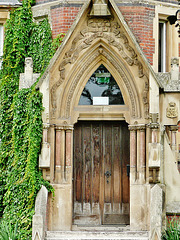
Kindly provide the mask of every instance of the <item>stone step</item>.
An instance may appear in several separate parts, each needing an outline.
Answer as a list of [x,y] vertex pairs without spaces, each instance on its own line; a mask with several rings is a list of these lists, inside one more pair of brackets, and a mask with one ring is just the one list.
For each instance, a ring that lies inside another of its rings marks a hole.
[[47,231],[45,240],[90,240],[98,240],[102,239],[111,240],[125,240],[123,239],[130,240],[147,240],[149,239],[148,235],[149,235],[147,231],[119,231],[115,230],[111,231],[107,230],[105,232],[102,228],[102,231],[98,230],[90,231],[89,229],[86,231]]

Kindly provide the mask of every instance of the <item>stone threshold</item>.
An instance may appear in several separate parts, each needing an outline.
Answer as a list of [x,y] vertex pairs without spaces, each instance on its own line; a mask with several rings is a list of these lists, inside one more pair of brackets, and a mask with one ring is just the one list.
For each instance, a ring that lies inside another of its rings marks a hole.
[[148,240],[149,238],[149,232],[147,231],[130,231],[129,226],[105,226],[107,227],[101,226],[94,227],[78,226],[73,226],[73,230],[71,231],[47,231],[45,240],[96,240],[104,239],[109,240],[125,240],[123,239],[130,240]]
[[130,231],[130,225],[98,225],[94,226],[84,225],[72,225],[72,231],[84,231],[103,232],[101,231],[106,232],[107,230],[107,232],[111,231],[115,232],[124,231]]

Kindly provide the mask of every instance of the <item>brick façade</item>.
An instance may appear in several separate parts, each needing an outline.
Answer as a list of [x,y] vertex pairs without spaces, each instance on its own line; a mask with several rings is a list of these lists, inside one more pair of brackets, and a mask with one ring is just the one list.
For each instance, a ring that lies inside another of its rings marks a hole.
[[73,23],[75,18],[82,6],[82,4],[57,4],[59,5],[52,6],[51,8],[51,12],[52,30],[52,34],[53,38],[57,36],[58,34],[62,33],[66,33]]
[[[153,20],[155,16],[155,4],[153,4],[153,1],[142,1],[132,0],[134,1],[128,0],[120,1],[116,1],[117,5],[124,17],[126,21],[136,38],[151,65],[153,65],[153,55],[155,52],[155,40],[153,37]],[[51,20],[52,26],[52,35],[54,39],[58,34],[62,33],[66,33],[73,23],[75,18],[82,6],[83,0],[79,3],[74,3],[66,1],[59,2],[61,1],[47,0],[36,0],[36,5],[44,4],[49,3],[54,3],[50,7]],[[159,2],[164,2],[174,4],[178,4],[178,0],[159,0]]]

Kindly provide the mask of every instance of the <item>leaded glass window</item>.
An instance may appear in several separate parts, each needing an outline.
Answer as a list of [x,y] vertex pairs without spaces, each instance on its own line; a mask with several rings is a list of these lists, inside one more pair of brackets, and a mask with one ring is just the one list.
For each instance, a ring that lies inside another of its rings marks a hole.
[[107,69],[104,65],[100,65],[97,69],[92,75],[89,79],[84,89],[80,98],[79,105],[124,105],[124,102],[121,91],[115,80],[112,75]]

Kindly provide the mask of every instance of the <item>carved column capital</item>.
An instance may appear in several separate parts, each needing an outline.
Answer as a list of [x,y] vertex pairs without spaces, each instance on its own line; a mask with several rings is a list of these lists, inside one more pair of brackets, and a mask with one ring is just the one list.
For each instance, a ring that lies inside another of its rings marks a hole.
[[145,131],[146,127],[146,125],[144,124],[137,124],[135,125],[129,125],[128,127],[130,131],[135,131],[140,130],[141,131]]
[[43,129],[49,129],[50,128],[50,124],[48,123],[43,123]]
[[159,129],[160,125],[159,123],[150,123],[146,126],[150,128],[151,129],[155,129],[153,130]]
[[68,131],[69,132],[73,131],[73,126],[71,125],[55,125],[55,129],[58,131],[62,131],[63,130],[67,132]]
[[137,130],[144,131],[145,131],[146,127],[146,125],[144,124],[141,124],[137,125]]
[[64,126],[64,128],[66,131],[67,132],[72,132],[74,128],[72,127],[74,126],[70,125],[68,126]]
[[56,131],[60,131],[64,130],[63,126],[55,125],[55,127]]
[[169,127],[170,131],[176,132],[178,130],[178,126],[176,125],[172,125]]
[[130,131],[137,131],[137,125],[129,125],[128,127]]

